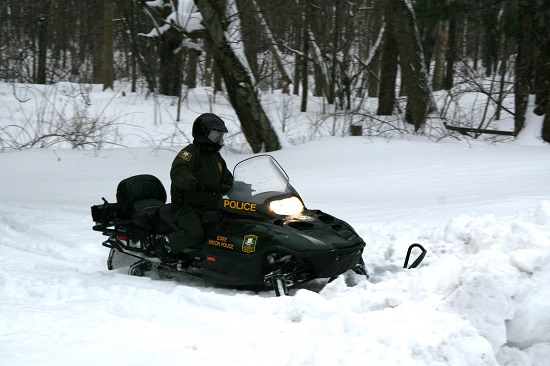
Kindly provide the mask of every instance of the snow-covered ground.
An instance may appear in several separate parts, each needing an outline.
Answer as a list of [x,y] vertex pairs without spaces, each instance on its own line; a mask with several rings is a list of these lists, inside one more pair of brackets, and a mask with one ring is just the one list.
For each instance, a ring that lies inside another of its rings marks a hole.
[[[106,270],[107,249],[101,246],[102,236],[91,229],[90,205],[101,203],[101,197],[114,201],[117,182],[130,175],[148,173],[158,176],[168,188],[170,163],[181,145],[163,149],[144,147],[96,150],[38,149],[0,152],[0,365],[216,365],[359,365],[550,365],[550,148],[532,136],[537,127],[533,117],[519,140],[494,144],[445,138],[438,142],[408,135],[394,138],[326,137],[271,153],[281,163],[309,208],[319,208],[351,223],[368,244],[363,256],[372,276],[368,281],[356,275],[345,275],[323,287],[320,282],[291,292],[292,296],[276,298],[269,292],[254,293],[216,287],[198,280],[175,282],[132,277],[124,272]],[[420,268],[405,271],[402,267],[408,244],[419,242],[429,251]],[[230,168],[249,155],[236,153],[230,146],[222,152]]]

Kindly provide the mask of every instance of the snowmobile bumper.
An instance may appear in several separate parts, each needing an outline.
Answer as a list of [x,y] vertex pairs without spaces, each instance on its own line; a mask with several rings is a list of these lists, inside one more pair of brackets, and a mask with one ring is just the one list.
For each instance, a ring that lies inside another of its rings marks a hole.
[[317,253],[313,256],[306,259],[311,263],[313,271],[319,278],[332,278],[344,273],[349,270],[354,268],[361,260],[363,245],[361,245],[355,248],[341,249],[340,250],[336,249],[320,255]]

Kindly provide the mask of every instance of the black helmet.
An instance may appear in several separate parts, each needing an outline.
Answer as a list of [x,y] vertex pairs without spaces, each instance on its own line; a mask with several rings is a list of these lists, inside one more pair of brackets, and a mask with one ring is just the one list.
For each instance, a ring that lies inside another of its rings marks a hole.
[[192,131],[192,135],[195,141],[196,142],[204,144],[213,145],[219,150],[224,144],[224,136],[228,131],[223,120],[216,115],[211,113],[203,113],[194,122]]

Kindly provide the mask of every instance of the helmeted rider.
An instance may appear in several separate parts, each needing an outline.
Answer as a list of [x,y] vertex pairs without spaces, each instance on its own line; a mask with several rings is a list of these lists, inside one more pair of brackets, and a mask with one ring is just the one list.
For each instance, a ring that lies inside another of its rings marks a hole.
[[233,183],[233,177],[219,151],[224,144],[224,136],[228,131],[223,120],[213,113],[203,113],[195,120],[192,129],[193,143],[182,149],[174,159],[170,170],[172,211],[176,224],[180,230],[170,234],[156,243],[156,248],[160,251],[159,256],[164,260],[173,259],[173,255],[181,252],[186,248],[197,247],[203,244],[205,235],[202,225],[202,213],[216,210],[218,201],[224,193],[229,192]]

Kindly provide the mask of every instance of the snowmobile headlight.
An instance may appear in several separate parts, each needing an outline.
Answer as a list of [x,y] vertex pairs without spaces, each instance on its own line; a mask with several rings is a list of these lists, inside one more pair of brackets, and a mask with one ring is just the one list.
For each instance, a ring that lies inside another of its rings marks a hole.
[[301,201],[298,197],[293,196],[293,197],[288,198],[280,200],[272,201],[269,206],[270,210],[279,215],[290,216],[297,215],[303,211],[304,207]]

